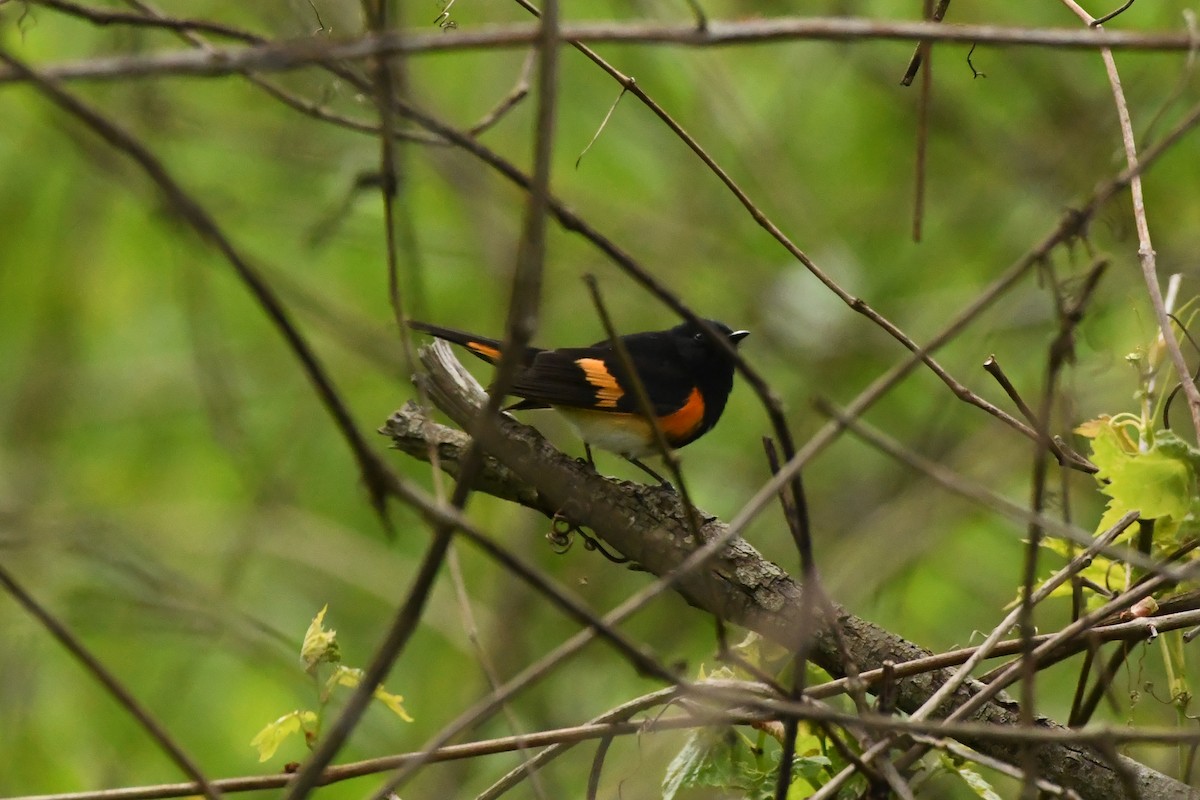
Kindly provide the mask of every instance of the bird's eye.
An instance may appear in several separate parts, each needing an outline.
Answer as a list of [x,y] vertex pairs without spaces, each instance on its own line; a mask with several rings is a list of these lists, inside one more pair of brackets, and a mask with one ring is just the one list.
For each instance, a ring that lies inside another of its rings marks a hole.
[[705,340],[705,336],[703,332],[697,332],[693,337],[695,341],[701,342]]

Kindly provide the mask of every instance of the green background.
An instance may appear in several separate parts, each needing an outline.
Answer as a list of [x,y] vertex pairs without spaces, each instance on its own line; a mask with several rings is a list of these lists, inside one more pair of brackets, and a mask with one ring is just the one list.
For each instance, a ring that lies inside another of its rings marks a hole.
[[[325,603],[348,663],[364,667],[406,589],[429,535],[414,513],[393,504],[396,538],[389,542],[371,512],[350,454],[283,341],[220,256],[167,210],[140,169],[26,85],[0,85],[0,561],[113,670],[213,777],[256,774],[304,756],[298,738],[261,767],[248,743],[264,724],[313,700],[295,655],[307,623]],[[840,284],[924,342],[1124,162],[1111,94],[1097,52],[980,46],[966,65],[967,44],[935,48],[924,242],[910,240],[918,89],[899,87],[912,44],[795,42],[709,49],[634,45],[597,47],[692,133],[767,215]],[[378,140],[301,116],[235,76],[71,83],[68,89],[139,138],[274,283],[368,438],[413,393],[388,304],[383,215],[378,191],[353,189],[357,176],[379,168]],[[811,398],[843,404],[905,354],[901,346],[817,284],[651,112],[627,95],[580,164],[575,163],[619,93],[618,85],[573,50],[563,48],[552,190],[701,313],[753,332],[741,350],[780,395],[799,443],[822,425]],[[831,594],[855,612],[933,650],[966,644],[992,629],[1019,585],[1023,528],[953,496],[861,443],[844,436],[805,472],[819,567]],[[183,779],[127,715],[11,600],[0,598],[0,793],[10,795],[126,786]],[[412,316],[493,335],[502,332],[525,199],[518,189],[461,150],[417,145],[403,147],[404,290]],[[1059,430],[1100,413],[1135,410],[1136,375],[1124,358],[1154,336],[1125,194],[1090,225],[1091,245],[1112,262],[1076,339],[1076,362],[1066,375]],[[387,683],[417,720],[411,726],[373,709],[338,760],[409,751],[487,691],[448,578],[442,575],[421,626]],[[929,371],[916,372],[865,417],[924,455],[1023,503],[1028,496],[1032,443],[953,396]],[[938,356],[951,373],[1005,409],[1012,407],[979,365],[993,353],[1028,399],[1038,398],[1056,321],[1046,272],[1027,276]],[[604,336],[580,278],[594,273],[621,330],[668,328],[677,320],[580,237],[551,224],[538,344],[583,344]],[[467,547],[459,553],[482,644],[501,676],[510,676],[576,630],[561,612]],[[769,475],[760,444],[767,417],[742,382],[717,429],[682,453],[692,498],[728,520]],[[95,26],[38,6],[0,5],[0,46],[30,64],[187,48],[166,32]],[[461,129],[481,118],[517,82],[526,53],[515,49],[415,56],[405,63],[415,102]],[[547,520],[482,495],[471,501],[471,518],[603,612],[648,581],[579,547],[557,556],[546,543]],[[524,731],[576,724],[658,684],[638,676],[611,651],[595,644],[513,705]],[[1195,294],[1195,255],[1200,249],[1200,159],[1191,136],[1148,172],[1145,197],[1161,273],[1184,272],[1181,303]],[[1198,97],[1183,54],[1117,53],[1140,145],[1156,140]],[[624,627],[669,662],[713,668],[713,622],[674,596],[661,599]],[[601,796],[652,797],[681,733],[619,741],[609,756]],[[233,23],[274,39],[310,36],[317,26],[308,4],[170,3],[164,12]],[[427,768],[403,797],[470,797],[518,762],[512,754]],[[912,20],[915,3],[703,3],[711,18],[838,13]],[[1116,694],[1141,693],[1133,710],[1106,711],[1115,721],[1172,724],[1155,649],[1117,679]],[[372,121],[373,105],[327,73],[309,68],[271,77],[340,113]],[[1077,26],[1064,7],[993,2],[952,8],[950,22]],[[525,169],[531,164],[534,104],[532,96],[480,138]],[[688,20],[686,4],[567,3],[565,19]],[[797,558],[776,508],[747,531],[750,542],[794,573]],[[543,774],[549,797],[581,796],[592,748],[580,748]],[[526,18],[516,5],[459,2],[450,11],[459,31]],[[1134,30],[1182,29],[1178,6],[1140,2],[1109,27]],[[1039,712],[1065,719],[1075,667],[1056,668],[1041,681]],[[1104,504],[1089,476],[1069,475],[1071,517],[1091,529]],[[333,36],[356,36],[363,27],[355,3],[316,3]],[[1070,287],[1092,260],[1083,244],[1054,251],[1052,269]],[[526,416],[572,454],[581,449],[556,419],[537,411]],[[429,486],[428,467],[386,452],[396,470]],[[434,33],[432,4],[405,7],[412,28]],[[323,789],[322,797],[363,797],[370,780]],[[1038,622],[1053,630],[1068,610],[1050,602]],[[600,455],[602,471],[636,478],[618,458]],[[927,796],[962,796],[952,780],[940,778]],[[474,735],[510,734],[500,717]],[[1175,756],[1160,749],[1148,758],[1169,770]]]

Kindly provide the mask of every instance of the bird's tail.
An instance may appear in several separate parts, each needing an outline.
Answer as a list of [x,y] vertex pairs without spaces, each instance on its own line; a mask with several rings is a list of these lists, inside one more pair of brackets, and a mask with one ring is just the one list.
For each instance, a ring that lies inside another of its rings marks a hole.
[[[418,321],[411,320],[407,323],[411,328],[464,347],[470,352],[488,363],[494,364],[500,359],[502,343],[498,340],[480,336],[452,328],[448,328]],[[527,347],[522,363],[527,365],[540,350],[532,347]]]

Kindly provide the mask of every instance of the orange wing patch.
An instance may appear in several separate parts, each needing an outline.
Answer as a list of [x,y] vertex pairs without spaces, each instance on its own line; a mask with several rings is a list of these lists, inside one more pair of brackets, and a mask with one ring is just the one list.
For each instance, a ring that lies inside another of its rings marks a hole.
[[676,442],[686,439],[699,428],[703,421],[705,409],[705,402],[698,388],[694,388],[682,407],[668,415],[659,418],[660,427],[669,441]]
[[498,360],[501,354],[499,349],[483,343],[472,341],[468,341],[465,346],[473,352],[493,361]]
[[609,371],[601,359],[591,358],[576,359],[575,364],[581,368],[588,383],[596,388],[596,408],[616,408],[618,402],[625,392],[616,379]]

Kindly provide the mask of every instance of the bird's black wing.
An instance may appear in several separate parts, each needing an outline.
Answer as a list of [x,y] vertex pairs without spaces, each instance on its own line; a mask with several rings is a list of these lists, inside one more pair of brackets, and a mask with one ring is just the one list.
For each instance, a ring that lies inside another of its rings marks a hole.
[[[627,372],[607,342],[599,346],[553,350],[539,352],[529,366],[519,374],[510,393],[525,399],[517,408],[529,408],[549,405],[625,413],[637,413],[641,410]],[[669,414],[679,409],[691,394],[692,382],[682,365],[655,347],[647,349],[628,342],[631,355],[657,415]]]

